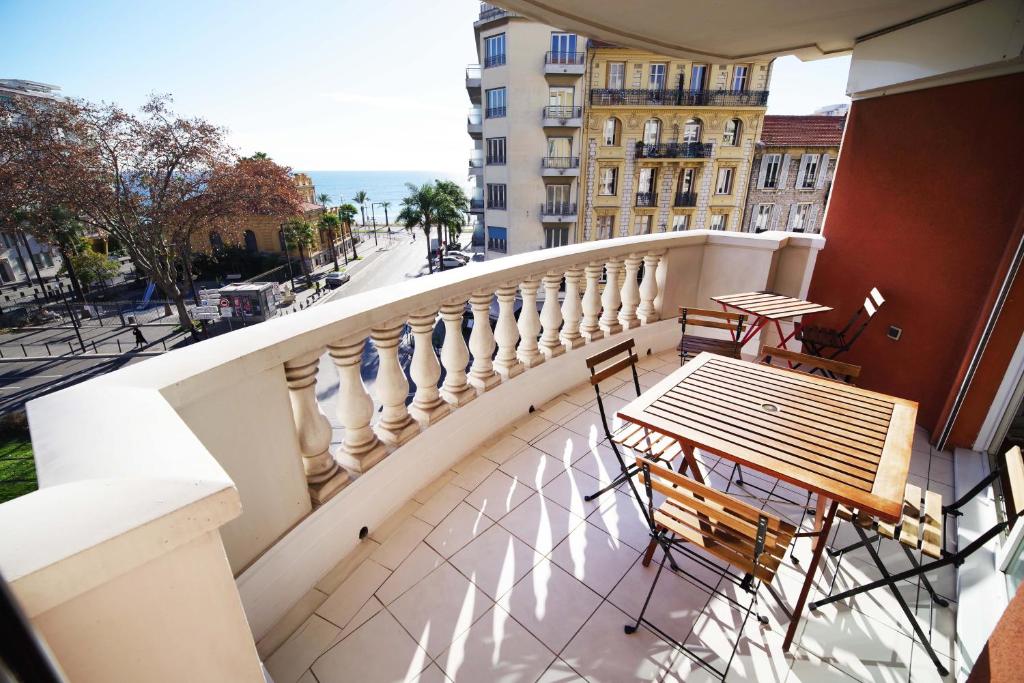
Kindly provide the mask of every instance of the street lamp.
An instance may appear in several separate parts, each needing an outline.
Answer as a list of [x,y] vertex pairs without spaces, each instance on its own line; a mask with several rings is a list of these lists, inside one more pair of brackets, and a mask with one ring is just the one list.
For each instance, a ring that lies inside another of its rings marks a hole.
[[286,253],[286,260],[291,288],[294,292],[295,287],[294,282],[294,278],[291,265],[290,256],[290,250],[284,235],[284,223],[279,228],[279,237],[282,247]]

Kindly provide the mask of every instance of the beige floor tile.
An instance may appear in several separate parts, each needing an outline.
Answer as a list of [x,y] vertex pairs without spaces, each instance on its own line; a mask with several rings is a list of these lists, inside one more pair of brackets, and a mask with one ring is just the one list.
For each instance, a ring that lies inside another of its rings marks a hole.
[[542,642],[555,652],[560,652],[601,603],[603,598],[549,560],[544,559],[510,590],[498,599],[498,604]]
[[472,627],[453,642],[450,648],[436,660],[450,679],[456,682],[475,683],[485,681],[499,681],[503,683],[532,683],[537,680],[554,660],[555,655],[508,614],[499,608],[495,607],[479,619]]
[[366,538],[361,541],[352,552],[341,561],[316,584],[316,588],[327,595],[334,593],[337,587],[380,546],[378,542],[370,538]]
[[450,558],[450,563],[492,599],[497,598],[512,588],[514,584],[528,572],[542,559],[542,555],[501,527],[494,525]]
[[[671,572],[667,567],[661,574],[644,618],[678,641],[684,642],[711,598],[708,590]],[[635,562],[609,595],[608,600],[635,620],[639,615],[658,569],[658,562],[652,562],[650,566],[644,568],[640,562]],[[697,567],[692,560],[681,557],[677,559],[686,570],[693,570]],[[660,561],[660,552],[655,558]]]
[[510,433],[504,436],[492,444],[484,446],[479,450],[479,454],[488,459],[500,465],[527,446],[527,442]]
[[956,667],[953,661],[937,652],[940,661],[949,673],[946,677],[941,676],[938,670],[921,644],[915,642],[910,670],[910,680],[914,683],[951,683],[956,680]]
[[303,624],[308,618],[327,598],[326,594],[314,588],[306,594],[295,604],[286,613],[257,643],[257,651],[261,660],[265,660]]
[[406,519],[419,509],[421,504],[415,500],[409,500],[400,508],[375,529],[370,529],[370,538],[379,543],[385,542]]
[[531,446],[520,452],[501,466],[500,470],[518,479],[532,488],[539,490],[561,472],[566,469],[560,461]]
[[856,679],[832,666],[818,657],[799,648],[795,648],[791,658],[790,674],[786,679],[786,683],[850,683]]
[[591,501],[586,501],[585,497],[594,493],[602,487],[597,480],[576,469],[573,468],[560,474],[545,485],[540,492],[542,496],[581,517],[587,517],[601,507],[612,504],[611,493],[603,495]]
[[876,621],[855,610],[837,613],[833,618],[822,617],[810,611],[805,614],[798,643],[800,647],[854,677],[866,681],[900,681],[908,679],[912,653],[912,642],[911,638]]
[[[621,474],[621,466],[611,447],[605,441],[581,453],[581,457],[574,461],[572,467],[600,481],[602,486],[608,484]],[[619,450],[627,465],[636,457],[631,450],[620,446]]]
[[[596,396],[592,385],[588,382],[578,385],[564,394],[566,399],[571,402],[582,407],[587,407],[594,403]],[[614,389],[613,385],[617,385],[617,380],[608,380],[613,383],[608,386]]]
[[386,605],[392,602],[443,563],[444,559],[425,543],[420,543],[376,591],[377,598]]
[[602,421],[599,413],[596,408],[586,410],[569,420],[562,423],[563,427],[588,439],[588,443],[592,442],[596,443],[606,438]]
[[423,501],[423,505],[414,513],[415,517],[433,526],[439,524],[465,497],[468,491],[449,482],[434,492],[431,497]]
[[[594,524],[613,537],[638,550],[645,550],[650,540],[650,528],[647,522],[643,511],[632,494],[617,490],[605,494],[613,503],[605,504],[587,518],[587,523]],[[659,505],[657,499],[654,505]]]
[[495,471],[490,474],[476,489],[466,496],[465,501],[482,512],[496,522],[529,497],[534,494],[534,490],[519,480],[499,471]]
[[569,511],[539,494],[535,493],[500,520],[500,525],[538,551],[545,555],[551,552],[571,531],[584,522],[583,518]]
[[540,411],[542,416],[557,425],[581,412],[581,407],[567,400],[563,397],[559,397],[542,407]]
[[315,615],[310,615],[300,626],[274,653],[266,662],[266,667],[276,683],[295,683],[322,653],[328,649],[340,630],[337,626]]
[[517,437],[527,442],[531,442],[553,427],[554,423],[537,413],[533,413],[517,422],[513,427],[513,434]]
[[424,504],[446,485],[450,483],[455,476],[454,471],[447,471],[421,490],[414,494],[413,499],[417,502]]
[[472,491],[498,467],[496,463],[477,454],[473,454],[456,465],[458,473],[451,483],[468,491]]
[[425,651],[419,647],[387,611],[381,611],[351,635],[336,645],[317,660],[311,669],[320,683],[347,683],[353,681],[368,683],[400,681],[419,681],[419,674],[432,662]]
[[551,560],[592,590],[602,595],[607,595],[622,578],[630,567],[638,560],[640,553],[616,540],[603,531],[585,522],[572,531],[555,549],[551,554]]
[[390,570],[368,559],[354,571],[322,605],[317,609],[316,613],[341,628],[345,627],[349,621],[390,575]]
[[592,437],[580,435],[563,427],[557,427],[534,442],[532,446],[558,459],[566,467],[583,457],[591,450],[597,447],[599,440],[596,436]]
[[561,659],[592,683],[627,683],[633,681],[659,681],[667,671],[675,653],[674,647],[649,630],[643,628],[630,635],[625,635],[623,626],[631,621],[629,617],[609,602],[604,602],[560,654]]
[[298,683],[318,683],[316,679],[311,670],[307,670],[303,675],[298,681]]
[[379,612],[384,609],[383,603],[376,597],[371,597],[352,618],[346,626],[335,638],[332,645],[336,644],[353,633],[360,627]]
[[483,513],[462,501],[425,539],[428,545],[442,556],[448,558],[491,526],[493,522]]
[[409,634],[413,634],[420,645],[433,657],[446,650],[456,638],[467,630],[477,618],[492,606],[493,602],[450,564],[443,564],[392,603],[388,609]]
[[404,521],[388,539],[371,555],[370,559],[387,568],[394,571],[408,555],[432,530],[434,526],[412,515]]
[[585,679],[572,669],[569,665],[559,658],[550,665],[543,675],[539,678],[537,683],[587,683]]

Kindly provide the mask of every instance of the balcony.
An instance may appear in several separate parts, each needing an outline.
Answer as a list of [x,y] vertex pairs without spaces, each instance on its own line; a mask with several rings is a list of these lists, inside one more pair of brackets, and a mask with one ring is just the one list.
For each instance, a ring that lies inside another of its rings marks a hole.
[[515,13],[487,3],[480,3],[480,11],[477,19],[474,23],[474,28],[478,29],[488,24],[510,16],[517,16]]
[[469,110],[467,118],[467,133],[473,138],[478,140],[482,138],[482,112],[480,107],[474,107]]
[[490,55],[486,56],[483,63],[484,68],[489,68],[506,65],[506,53],[499,53],[501,54]]
[[711,158],[713,151],[713,143],[699,143],[695,142],[648,144],[637,142],[636,149],[636,158],[653,159],[677,159],[681,158],[698,159]]
[[582,107],[572,106],[545,106],[542,111],[542,125],[546,127],[562,127],[579,128],[582,124]]
[[697,195],[695,192],[685,192],[687,193],[678,192],[675,194],[673,206],[679,208],[696,207]]
[[547,223],[564,223],[575,222],[577,219],[577,207],[575,203],[563,202],[550,202],[540,204],[540,213],[541,221]]
[[465,73],[465,79],[467,92],[472,103],[478,105],[481,101],[481,66],[477,64],[468,66]]
[[708,106],[735,107],[763,107],[767,105],[768,91],[703,90],[699,91],[682,90],[634,89],[592,89],[590,96],[590,104],[596,106],[683,106],[687,107]]
[[657,207],[658,194],[653,192],[641,192],[636,194],[635,207]]
[[579,76],[584,74],[586,66],[586,52],[549,52],[545,53],[544,66],[544,73],[547,75],[566,75]]
[[480,198],[473,197],[475,198],[470,198],[469,205],[471,214],[482,214],[484,211],[484,201],[482,197]]
[[468,162],[468,171],[470,176],[477,176],[482,175],[484,163],[482,157],[475,158],[471,157]]
[[501,106],[499,107],[490,107],[486,108],[485,113],[487,119],[502,118],[506,117],[507,111],[505,106]]
[[571,156],[567,157],[543,157],[541,165],[541,175],[545,177],[575,177],[579,175],[579,165],[580,159],[576,156]]

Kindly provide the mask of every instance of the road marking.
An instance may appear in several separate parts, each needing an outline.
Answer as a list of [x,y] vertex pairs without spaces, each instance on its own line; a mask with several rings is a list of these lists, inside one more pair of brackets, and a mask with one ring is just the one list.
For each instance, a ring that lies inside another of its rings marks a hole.
[[4,387],[0,387],[0,390],[19,390],[23,388],[24,387],[16,386],[2,386]]

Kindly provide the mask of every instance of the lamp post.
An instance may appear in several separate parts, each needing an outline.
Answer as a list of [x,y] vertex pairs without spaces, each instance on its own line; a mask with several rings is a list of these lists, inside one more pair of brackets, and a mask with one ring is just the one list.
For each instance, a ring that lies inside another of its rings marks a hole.
[[373,232],[375,245],[376,247],[378,243],[377,234],[377,229],[374,210],[375,203],[371,203],[371,217],[373,228]]
[[279,228],[279,236],[283,250],[285,250],[287,267],[289,274],[290,285],[293,291],[295,290],[294,281],[290,258],[290,250],[288,246],[287,241],[284,235],[284,223]]

